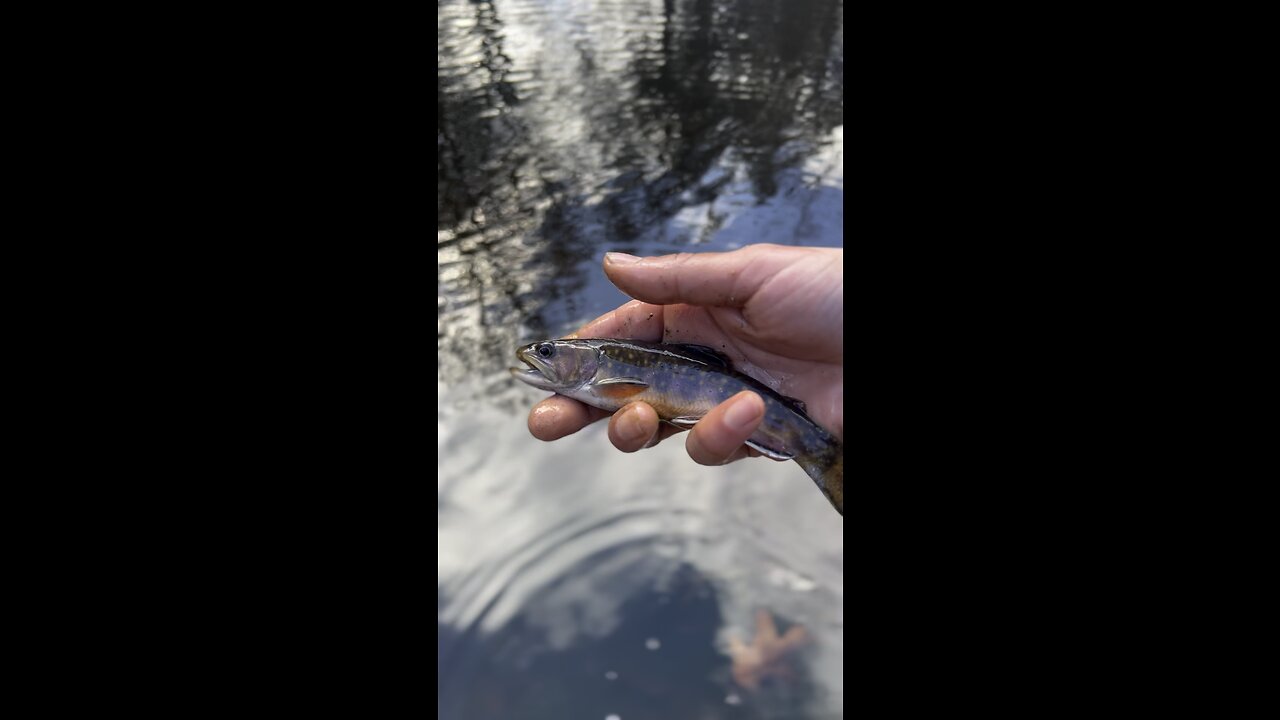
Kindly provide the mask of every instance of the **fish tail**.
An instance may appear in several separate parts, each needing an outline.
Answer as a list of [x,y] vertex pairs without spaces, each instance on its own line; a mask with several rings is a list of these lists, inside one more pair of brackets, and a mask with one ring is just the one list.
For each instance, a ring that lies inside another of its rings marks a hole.
[[841,443],[832,443],[815,452],[797,455],[795,459],[813,480],[835,509],[843,516],[843,448]]

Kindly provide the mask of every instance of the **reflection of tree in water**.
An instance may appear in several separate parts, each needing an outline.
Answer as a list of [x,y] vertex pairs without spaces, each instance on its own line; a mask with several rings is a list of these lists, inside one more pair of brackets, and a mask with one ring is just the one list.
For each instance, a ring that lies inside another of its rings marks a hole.
[[550,7],[534,0],[447,1],[440,3],[438,113],[439,348],[442,380],[497,370],[507,364],[516,343],[558,328],[578,310],[572,305],[585,283],[586,262],[602,249],[626,249],[685,207],[715,199],[728,179],[707,174],[730,148],[745,164],[759,200],[776,192],[778,171],[802,161],[843,119],[843,14],[840,0],[669,0],[568,3]]
[[[522,125],[509,111],[519,103],[516,91],[506,78],[512,64],[501,48],[501,24],[491,3],[468,3],[461,8],[473,12],[470,19],[442,13],[439,31],[438,122],[438,225],[440,229],[454,228],[475,219],[475,210],[484,215],[484,206],[510,199],[512,185],[516,180],[508,175],[522,163],[528,137]],[[492,172],[500,168],[508,172]]]
[[657,199],[694,184],[726,148],[734,147],[748,163],[759,198],[773,194],[777,170],[802,158],[796,155],[778,157],[788,142],[806,139],[808,151],[843,120],[843,77],[842,2],[827,0],[793,0],[784,4],[768,0],[717,1],[713,0],[663,0],[666,20],[659,53],[642,54],[636,64],[644,123],[661,128],[669,171],[657,184],[665,191]]
[[590,140],[609,163],[610,177],[596,187],[581,188],[584,197],[603,190],[604,198],[584,223],[617,242],[630,240],[656,226],[686,205],[703,203],[715,197],[726,177],[700,188],[698,183],[729,147],[746,163],[759,200],[773,195],[779,170],[797,164],[843,122],[843,13],[839,0],[799,0],[782,4],[769,0],[661,0],[661,20],[649,17],[645,4],[609,9],[610,13],[633,12],[625,23],[640,28],[657,24],[660,32],[637,31],[626,47],[630,55],[624,77],[596,74],[595,53],[589,40],[574,47],[583,57],[581,81],[593,98],[589,106]]
[[538,309],[547,299],[547,278],[568,276],[569,264],[527,240],[537,232],[539,209],[552,193],[538,175],[529,128],[517,111],[521,101],[516,85],[507,79],[513,64],[503,49],[503,27],[492,2],[456,2],[440,4],[438,100],[438,352],[441,380],[492,371],[507,365],[519,338],[519,322],[524,319],[538,332]]

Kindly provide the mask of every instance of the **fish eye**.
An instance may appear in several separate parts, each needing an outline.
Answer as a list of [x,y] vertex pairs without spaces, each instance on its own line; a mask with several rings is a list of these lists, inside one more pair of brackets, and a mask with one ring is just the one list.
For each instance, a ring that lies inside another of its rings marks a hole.
[[540,356],[544,358],[550,358],[554,353],[554,348],[550,343],[545,343],[538,346],[537,351]]

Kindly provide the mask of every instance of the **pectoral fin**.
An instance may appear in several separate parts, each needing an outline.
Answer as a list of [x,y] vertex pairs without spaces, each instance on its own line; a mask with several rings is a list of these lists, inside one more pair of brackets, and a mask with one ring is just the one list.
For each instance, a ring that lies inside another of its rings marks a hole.
[[632,377],[616,377],[599,381],[594,384],[594,391],[599,396],[620,401],[624,401],[646,390],[649,386],[648,382]]
[[673,418],[668,421],[672,424],[686,429],[695,426],[702,418],[702,416],[681,416]]
[[752,440],[748,440],[745,444],[749,447],[774,460],[790,460],[794,458],[794,455],[778,450],[772,449]]

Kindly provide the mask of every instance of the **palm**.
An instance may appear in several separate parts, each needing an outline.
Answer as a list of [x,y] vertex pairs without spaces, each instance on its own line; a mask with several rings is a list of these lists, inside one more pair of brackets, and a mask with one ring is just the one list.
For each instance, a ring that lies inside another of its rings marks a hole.
[[[605,271],[619,288],[637,299],[589,323],[571,337],[609,337],[707,345],[727,355],[734,367],[781,393],[804,401],[811,417],[843,440],[843,253],[840,249],[758,245],[727,253],[684,254],[612,264],[606,257]],[[541,402],[530,412],[529,430],[544,441],[558,439],[610,414],[558,395]],[[694,457],[694,441],[701,433],[696,460],[707,465],[756,454],[741,447],[742,438],[718,421],[698,423],[688,445]],[[611,420],[610,438],[618,448],[630,452],[642,447],[645,438],[663,439],[678,430],[669,426],[658,432],[658,419],[652,408],[636,402],[626,439],[617,434]],[[711,418],[727,405],[721,404],[706,417]]]
[[710,346],[728,355],[737,369],[755,377],[781,393],[804,401],[812,418],[843,440],[842,281],[825,282],[826,267],[787,267],[764,282],[741,308],[670,305],[663,307],[663,339],[667,342],[690,342]]

